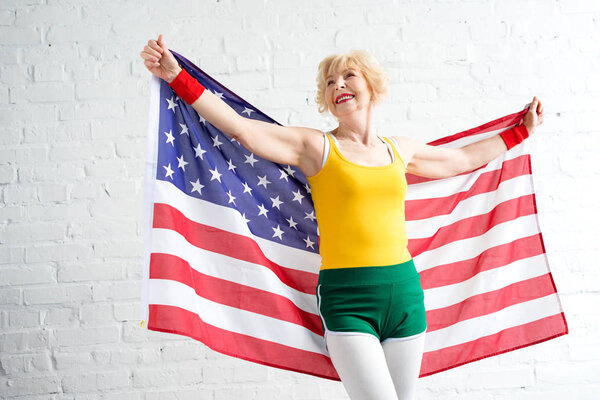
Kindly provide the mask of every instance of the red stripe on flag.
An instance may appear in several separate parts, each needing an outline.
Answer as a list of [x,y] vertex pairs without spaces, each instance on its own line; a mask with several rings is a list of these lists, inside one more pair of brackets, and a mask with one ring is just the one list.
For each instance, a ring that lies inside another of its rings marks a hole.
[[329,379],[340,380],[329,358],[322,354],[307,351],[233,332],[224,330],[204,322],[195,314],[179,307],[150,304],[149,311],[148,329],[156,331],[171,333],[188,336],[203,343],[215,351],[238,358],[269,366],[312,375]]
[[489,213],[466,218],[446,226],[441,227],[433,236],[425,238],[413,239],[408,239],[408,246],[410,250],[410,254],[415,257],[424,252],[438,248],[452,242],[479,236],[485,233],[497,225],[525,216],[535,214],[534,200],[533,195],[527,195],[505,201],[499,204],[493,209]]
[[150,263],[150,279],[164,279],[176,281],[193,288],[198,295],[209,300],[222,304],[293,323],[303,326],[319,335],[323,335],[321,321],[319,316],[302,310],[286,297],[252,287],[221,279],[201,273],[192,268],[188,262],[176,256],[158,253],[152,253]]
[[505,128],[507,129],[518,124],[527,112],[528,108],[520,111],[497,119],[474,128],[457,133],[453,135],[447,136],[428,143],[429,145],[436,146],[449,143],[465,137]]
[[287,268],[270,261],[264,254],[256,242],[248,237],[221,230],[217,228],[192,221],[187,218],[177,209],[167,204],[157,203],[154,206],[154,215],[153,228],[171,229],[181,234],[191,244],[202,249],[264,266],[272,270],[283,283],[303,293],[314,294],[318,279],[318,274]]
[[553,282],[550,273],[537,277],[514,283],[503,288],[470,297],[459,303],[447,307],[426,311],[427,331],[429,332],[445,328],[458,322],[493,313],[512,305],[547,296],[555,292]]
[[[537,320],[532,322],[503,330],[497,333],[458,345],[446,347],[435,351],[425,352],[423,356],[420,377],[427,376],[468,363],[546,341],[568,333],[564,312],[555,315]],[[496,349],[491,354],[489,349]]]
[[480,272],[503,266],[518,260],[544,254],[544,250],[542,246],[541,234],[537,234],[527,237],[521,238],[511,242],[489,248],[477,256],[467,260],[444,264],[420,271],[421,284],[423,289],[429,289],[444,286],[461,282],[471,278]]
[[[472,185],[467,190],[444,197],[408,200],[405,203],[406,217],[407,221],[418,220],[440,215],[445,215],[450,214],[459,203],[464,200],[479,194],[491,192],[498,189],[499,184],[510,179],[524,175],[530,175],[531,171],[529,155],[523,155],[513,159],[505,161],[500,169],[495,170],[482,173]],[[408,184],[413,184],[417,182],[411,182]]]

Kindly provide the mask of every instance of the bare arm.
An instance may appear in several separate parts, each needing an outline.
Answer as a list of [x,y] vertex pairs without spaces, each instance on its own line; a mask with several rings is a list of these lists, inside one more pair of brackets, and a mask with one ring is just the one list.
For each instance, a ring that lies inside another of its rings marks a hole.
[[[319,131],[313,129],[300,127],[286,127],[247,118],[241,116],[221,99],[206,89],[202,94],[192,105],[196,112],[218,129],[230,137],[235,139],[256,155],[277,163],[300,166],[304,173],[314,162],[312,152],[306,150],[321,140]],[[163,41],[161,34],[157,40],[149,40],[141,55],[148,70],[160,78],[171,83],[182,69]]]
[[[446,148],[427,145],[411,139],[400,137],[396,137],[407,163],[407,172],[417,175],[432,178],[443,178],[452,176],[475,169],[491,161],[507,150],[507,146],[499,134],[457,149]],[[543,122],[543,106],[535,96],[528,111],[522,121],[530,135],[534,133],[535,128]]]

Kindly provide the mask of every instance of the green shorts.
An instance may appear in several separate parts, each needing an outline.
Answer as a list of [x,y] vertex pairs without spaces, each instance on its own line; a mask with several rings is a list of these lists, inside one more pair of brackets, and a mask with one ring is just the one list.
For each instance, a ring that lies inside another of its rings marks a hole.
[[427,326],[426,322],[423,291],[420,284],[420,278],[412,260],[403,263],[386,266],[379,266],[352,268],[326,269],[320,271],[317,289],[317,301],[323,327],[325,334],[370,334],[378,338],[381,342],[392,339],[401,340],[411,339],[425,332]]

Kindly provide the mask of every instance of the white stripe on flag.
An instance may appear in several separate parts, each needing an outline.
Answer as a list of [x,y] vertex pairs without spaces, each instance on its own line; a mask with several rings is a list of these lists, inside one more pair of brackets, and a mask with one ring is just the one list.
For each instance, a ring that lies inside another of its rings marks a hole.
[[511,242],[519,238],[530,236],[539,233],[539,229],[537,225],[536,214],[521,217],[495,226],[482,235],[462,240],[458,240],[425,252],[414,257],[415,264],[419,272],[443,264],[451,263],[470,259],[482,253],[483,251],[492,247]]
[[150,303],[178,307],[198,315],[201,320],[218,328],[264,340],[316,353],[327,354],[324,345],[323,337],[312,332],[306,328],[299,325],[263,315],[210,301],[197,295],[193,289],[179,282],[168,280],[151,279],[149,283],[150,287]]
[[562,313],[556,293],[547,296],[507,307],[494,313],[458,322],[448,327],[427,333],[426,335],[425,352],[439,350],[446,347],[457,345],[478,339],[482,337],[488,336],[509,328],[518,326],[551,316]]
[[532,194],[533,192],[529,175],[524,175],[502,182],[496,191],[479,194],[466,199],[460,202],[450,214],[446,215],[441,215],[419,220],[408,221],[406,222],[409,239],[427,238],[433,236],[439,228],[450,225],[463,219],[488,213],[494,209],[499,204],[505,201],[523,196]]
[[166,181],[156,180],[156,187],[155,202],[167,204],[177,209],[189,219],[195,222],[236,234],[248,237],[255,241],[268,259],[280,265],[290,268],[308,272],[318,273],[321,259],[319,254],[279,244],[256,236],[251,232],[238,211],[229,207],[220,206],[185,194],[172,184]]
[[458,283],[425,290],[425,306],[427,310],[432,310],[447,307],[462,302],[470,297],[500,289],[501,289],[514,283],[541,276],[549,272],[546,262],[545,254],[539,255],[516,261],[498,268],[483,271],[467,280]]
[[517,146],[495,159],[491,161],[484,167],[470,173],[437,180],[420,183],[416,183],[408,185],[406,200],[418,200],[430,198],[440,198],[454,195],[472,186],[482,174],[501,169],[503,162],[515,159],[523,154],[523,149],[519,146]]
[[439,147],[458,148],[492,137],[516,125],[512,124],[505,127],[494,130],[487,132],[466,136],[462,138],[443,144],[439,145]]
[[228,281],[266,291],[289,298],[298,308],[317,315],[315,296],[297,291],[283,283],[272,270],[261,265],[198,248],[191,244],[179,233],[168,229],[155,229],[153,231],[153,240],[152,249],[153,253],[162,253],[176,256],[187,261],[193,269],[203,274]]

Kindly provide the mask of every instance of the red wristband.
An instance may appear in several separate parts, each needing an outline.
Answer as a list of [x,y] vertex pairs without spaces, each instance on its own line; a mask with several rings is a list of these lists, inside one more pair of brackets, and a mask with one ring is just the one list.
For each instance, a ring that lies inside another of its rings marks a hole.
[[195,79],[184,69],[182,68],[180,72],[176,77],[169,85],[177,94],[181,98],[188,104],[191,105],[201,96],[205,89],[206,88],[202,85]]
[[504,141],[508,149],[509,150],[515,146],[519,144],[529,136],[529,133],[526,127],[522,124],[505,131],[500,134],[501,137]]

